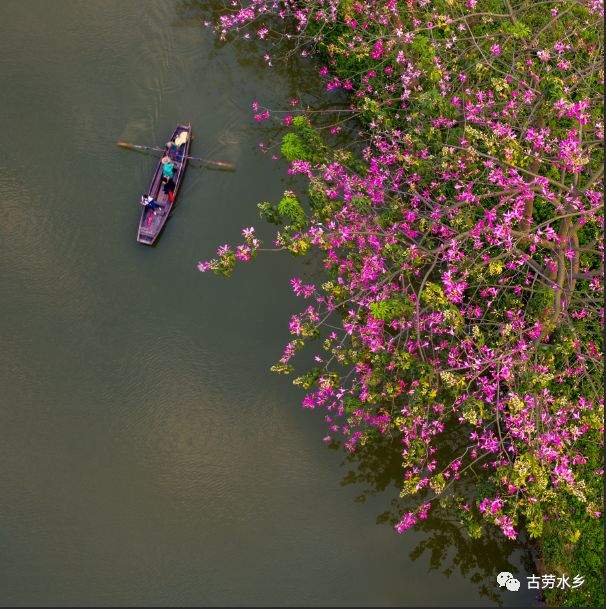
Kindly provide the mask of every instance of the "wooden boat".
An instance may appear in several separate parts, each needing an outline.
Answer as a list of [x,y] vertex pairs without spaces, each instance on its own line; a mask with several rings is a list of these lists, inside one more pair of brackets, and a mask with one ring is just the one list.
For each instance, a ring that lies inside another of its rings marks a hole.
[[159,204],[160,208],[152,210],[147,207],[142,208],[138,231],[137,242],[149,245],[153,245],[164,227],[175,203],[187,164],[191,139],[191,124],[178,124],[169,141],[174,141],[183,131],[187,132],[187,141],[177,148],[172,147],[170,152],[166,146],[163,156],[169,156],[175,166],[175,171],[173,177],[175,184],[174,197],[171,203],[167,194],[163,192],[161,181],[162,175],[162,162],[159,160],[146,196],[152,197]]

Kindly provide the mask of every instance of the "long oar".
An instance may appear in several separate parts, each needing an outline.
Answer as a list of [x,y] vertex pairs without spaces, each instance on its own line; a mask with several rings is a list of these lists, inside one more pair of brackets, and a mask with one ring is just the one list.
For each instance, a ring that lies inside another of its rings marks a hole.
[[[220,161],[215,161],[193,156],[187,156],[188,159],[202,163],[205,167],[228,171],[235,171],[235,166],[231,163]],[[165,149],[158,147],[138,145],[118,140],[117,145],[123,148],[137,150],[148,150],[152,151],[165,152]]]

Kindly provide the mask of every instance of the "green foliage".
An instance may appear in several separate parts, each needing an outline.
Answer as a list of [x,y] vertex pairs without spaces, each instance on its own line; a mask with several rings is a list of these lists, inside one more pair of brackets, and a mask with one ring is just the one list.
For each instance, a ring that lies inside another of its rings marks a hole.
[[299,231],[305,227],[307,223],[307,217],[304,210],[295,194],[291,191],[286,191],[277,205],[275,206],[269,202],[264,202],[257,205],[260,212],[260,216],[267,221],[273,224],[279,225],[286,224],[286,230],[281,234],[285,239],[289,239],[291,231]]
[[530,37],[531,33],[530,27],[520,21],[517,20],[513,22],[508,21],[504,21],[502,24],[503,31],[512,35],[516,39],[526,39]]
[[320,182],[312,180],[308,189],[308,193],[309,202],[315,218],[325,222],[329,220],[336,211],[342,207],[342,201],[339,199],[331,199],[326,195],[324,187]]
[[422,62],[427,63],[433,69],[432,61],[436,54],[435,50],[431,44],[430,40],[426,35],[418,34],[415,38],[412,44],[412,48],[418,55]]
[[545,75],[542,81],[544,95],[546,100],[554,102],[564,97],[564,83],[561,78],[554,75]]
[[301,205],[295,195],[291,191],[287,191],[278,204],[277,209],[277,213],[282,221],[289,224],[296,230],[302,229],[307,224],[307,217]]
[[371,303],[369,308],[374,318],[386,321],[390,321],[397,318],[406,318],[410,316],[413,310],[413,306],[409,301],[399,297],[395,297],[388,300]]
[[289,161],[301,160],[316,163],[322,162],[324,155],[325,147],[321,139],[306,117],[299,115],[293,119],[292,130],[283,136],[281,147],[281,154]]
[[441,286],[432,282],[427,282],[421,295],[421,298],[424,303],[431,307],[439,310],[448,305],[448,301]]
[[350,415],[356,410],[364,406],[360,400],[350,396],[347,396],[344,401],[345,411],[346,415]]
[[289,161],[300,160],[311,161],[312,155],[310,151],[307,148],[303,140],[296,134],[291,132],[284,135],[282,139],[281,152],[284,157]]
[[553,307],[555,294],[553,289],[551,289],[545,286],[539,286],[534,289],[528,301],[526,309],[527,314],[532,318],[539,320],[543,319],[548,312]]
[[263,202],[256,205],[259,210],[261,218],[262,218],[269,223],[278,225],[282,223],[280,215],[274,205],[269,202]]
[[578,541],[573,542],[561,534],[561,528],[559,522],[551,522],[546,526],[541,545],[542,553],[547,572],[582,576],[586,580],[582,586],[564,591],[557,589],[543,591],[547,602],[550,606],[565,607],[603,607],[605,602],[603,565],[604,547],[604,519],[590,519],[581,511],[573,514],[573,520],[578,528]]
[[322,370],[316,367],[293,380],[293,384],[300,386],[305,389],[309,389],[314,386],[320,376]]

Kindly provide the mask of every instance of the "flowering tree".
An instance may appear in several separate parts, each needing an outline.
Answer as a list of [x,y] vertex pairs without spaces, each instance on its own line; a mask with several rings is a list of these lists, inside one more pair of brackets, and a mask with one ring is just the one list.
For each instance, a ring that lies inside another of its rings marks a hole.
[[[325,441],[341,436],[348,451],[387,435],[399,438],[402,456],[401,496],[418,497],[417,507],[403,514],[395,528],[400,533],[426,518],[436,501],[457,511],[473,537],[480,535],[484,524],[494,525],[513,540],[522,527],[534,538],[542,535],[545,523],[558,519],[562,533],[572,541],[579,535],[571,515],[581,510],[591,519],[601,516],[601,445],[603,434],[602,368],[603,280],[602,196],[603,134],[602,2],[586,1],[475,0],[285,1],[252,0],[244,6],[231,2],[216,26],[220,38],[234,32],[268,42],[267,62],[277,61],[269,51],[285,37],[300,54],[320,57],[327,92],[337,89],[351,93],[349,115],[359,120],[361,157],[332,146],[314,125],[313,111],[290,112],[281,121],[290,127],[280,146],[292,175],[304,175],[310,183],[305,197],[288,191],[277,205],[260,204],[262,216],[279,226],[274,246],[298,255],[317,250],[323,257],[326,279],[320,286],[293,279],[291,288],[308,304],[290,319],[291,340],[273,371],[291,374],[293,355],[311,341],[318,345],[314,367],[294,380],[307,391],[303,407],[324,409],[329,431]],[[245,242],[235,250],[223,245],[216,258],[198,266],[229,276],[237,261],[250,261],[262,247],[252,228],[244,231]],[[255,120],[271,120],[275,112],[254,102]],[[340,130],[342,113],[327,127],[333,136]],[[462,480],[473,481],[478,496],[471,495]]]

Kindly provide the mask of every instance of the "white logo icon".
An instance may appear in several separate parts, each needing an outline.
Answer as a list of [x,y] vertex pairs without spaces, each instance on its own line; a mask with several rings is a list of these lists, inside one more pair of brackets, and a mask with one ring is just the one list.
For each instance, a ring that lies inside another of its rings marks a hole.
[[520,582],[518,579],[512,578],[507,580],[506,585],[507,589],[511,591],[518,591],[520,587]]
[[510,572],[500,572],[497,576],[497,582],[501,588],[502,587],[505,586],[508,590],[513,591],[518,591],[520,587],[520,581],[514,578]]

